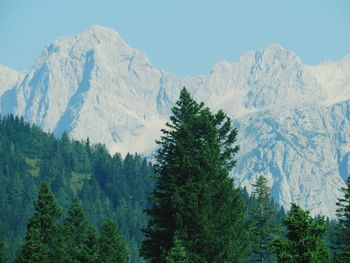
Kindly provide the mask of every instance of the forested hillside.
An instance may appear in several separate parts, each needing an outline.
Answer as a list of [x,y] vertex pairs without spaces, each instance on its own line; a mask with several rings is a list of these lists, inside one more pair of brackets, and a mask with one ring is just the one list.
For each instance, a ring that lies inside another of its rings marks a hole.
[[150,178],[153,173],[152,167],[145,159],[138,155],[126,155],[124,159],[118,154],[111,156],[103,145],[91,145],[88,139],[82,142],[70,140],[65,133],[60,140],[51,134],[45,133],[37,127],[24,122],[22,118],[10,116],[0,118],[0,240],[4,242],[7,253],[13,259],[17,249],[25,234],[27,221],[33,212],[33,203],[36,198],[40,184],[44,181],[48,182],[64,215],[66,214],[74,195],[80,199],[89,222],[98,227],[108,218],[112,218],[118,225],[128,243],[132,262],[139,262],[138,249],[143,236],[141,229],[146,225],[146,215],[142,212],[147,206],[147,196],[152,185]]
[[[142,229],[147,229],[147,217],[143,210],[152,206],[149,198],[154,187],[154,168],[147,160],[139,155],[127,154],[123,159],[119,153],[111,156],[105,147],[99,144],[91,145],[89,139],[80,142],[72,140],[65,134],[61,138],[57,138],[50,133],[46,133],[36,126],[28,124],[22,118],[9,115],[0,119],[0,263],[4,251],[10,261],[14,260],[20,244],[24,242],[28,221],[32,217],[34,209],[34,202],[38,196],[39,188],[43,182],[47,182],[54,194],[57,204],[62,211],[60,221],[70,216],[68,212],[73,200],[80,200],[88,222],[92,223],[95,229],[103,229],[102,224],[109,218],[117,224],[129,246],[131,262],[142,262],[139,252],[144,236]],[[283,210],[276,206],[270,196],[271,192],[264,177],[260,177],[253,186],[255,190],[250,197],[245,189],[237,190],[241,200],[246,235],[244,236],[245,252],[241,255],[249,262],[259,262],[263,259],[284,261],[285,252],[289,251],[283,244],[290,246],[300,246],[290,241],[286,241],[293,232],[293,225],[300,223],[309,225],[310,231],[302,231],[300,239],[324,244],[322,238],[326,232],[326,226],[323,217],[314,219],[297,206],[286,216]],[[175,246],[169,253],[167,261],[176,260],[186,243],[178,235],[174,242]],[[311,252],[328,257],[327,247],[323,245],[321,251]],[[313,233],[315,227],[319,227],[320,232],[311,238],[308,234]],[[340,245],[334,248],[340,250],[346,243],[343,239],[339,239]],[[325,235],[328,245],[331,241],[331,231]],[[328,228],[333,229],[335,224],[331,224]],[[341,217],[343,210],[338,210]],[[300,217],[300,222],[293,220]],[[331,256],[336,251],[332,249]],[[273,247],[271,241],[275,241]]]

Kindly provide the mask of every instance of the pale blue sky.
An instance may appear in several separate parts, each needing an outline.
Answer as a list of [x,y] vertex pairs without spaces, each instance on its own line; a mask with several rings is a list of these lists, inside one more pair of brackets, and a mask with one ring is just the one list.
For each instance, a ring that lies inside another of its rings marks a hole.
[[327,59],[337,60],[350,52],[350,0],[249,0],[235,1],[226,0],[122,0],[101,0],[97,1],[83,0],[0,0],[0,63],[21,70],[31,68],[35,59],[46,45],[60,36],[75,34],[95,24],[114,28],[133,47],[146,53],[152,64],[161,69],[181,75],[191,75],[209,72],[214,64],[222,60],[235,61],[241,55],[250,50],[257,50],[273,43],[278,43],[287,49],[295,51],[306,64],[317,64]]

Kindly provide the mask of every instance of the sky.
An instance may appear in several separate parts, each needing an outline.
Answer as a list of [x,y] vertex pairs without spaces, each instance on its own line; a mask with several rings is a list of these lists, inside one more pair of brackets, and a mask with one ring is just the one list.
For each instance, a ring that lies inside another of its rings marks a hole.
[[222,60],[235,61],[246,52],[263,48],[271,44],[277,43],[297,54],[305,64],[314,65],[329,59],[338,60],[350,53],[350,1],[346,0],[195,0],[96,0],[0,0],[0,64],[20,70],[30,70],[36,59],[48,44],[61,36],[74,35],[96,24],[115,29],[127,43],[146,54],[155,67],[180,75],[207,74],[215,64]]

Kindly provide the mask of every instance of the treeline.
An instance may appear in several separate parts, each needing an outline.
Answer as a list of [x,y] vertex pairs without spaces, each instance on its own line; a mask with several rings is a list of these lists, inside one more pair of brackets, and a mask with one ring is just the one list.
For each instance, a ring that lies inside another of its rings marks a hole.
[[138,252],[143,236],[141,229],[145,227],[147,220],[143,210],[149,206],[148,195],[152,186],[150,178],[154,173],[153,168],[147,160],[136,154],[132,155],[128,154],[123,158],[118,154],[111,156],[105,147],[99,144],[91,145],[88,139],[84,141],[78,141],[70,140],[66,134],[59,139],[49,133],[44,132],[36,126],[28,124],[22,118],[11,116],[0,117],[0,240],[9,259],[13,260],[16,256],[20,244],[25,236],[27,223],[33,212],[33,205],[42,182],[48,182],[56,198],[58,207],[62,208],[62,218],[65,217],[71,204],[71,200],[75,197],[80,200],[88,221],[97,229],[109,218],[118,223],[119,228],[128,245],[132,262],[142,262]]

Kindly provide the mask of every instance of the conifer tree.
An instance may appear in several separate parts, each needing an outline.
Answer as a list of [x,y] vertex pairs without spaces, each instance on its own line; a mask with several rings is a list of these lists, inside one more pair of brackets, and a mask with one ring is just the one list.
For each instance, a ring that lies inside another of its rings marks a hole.
[[254,201],[250,212],[251,214],[252,226],[251,230],[252,238],[252,254],[251,258],[252,262],[262,262],[260,263],[271,261],[273,252],[271,245],[271,241],[275,238],[278,233],[280,229],[276,222],[276,218],[277,212],[275,204],[270,196],[271,192],[271,188],[267,184],[267,179],[262,175],[258,177],[258,178],[255,184],[253,184],[254,189],[253,192]]
[[101,227],[101,231],[100,236],[98,242],[98,256],[97,261],[103,263],[116,263],[114,262],[123,263],[130,263],[130,258],[127,246],[120,233],[115,223],[111,220],[107,220]]
[[336,213],[338,221],[335,228],[335,237],[336,257],[336,263],[345,263],[350,262],[350,176],[347,180],[346,187],[342,188],[343,197],[339,198],[337,204],[337,208]]
[[329,253],[328,248],[323,238],[327,228],[324,217],[319,217],[313,218],[309,215],[309,211],[304,211],[297,204],[292,204],[291,209],[283,221],[287,228],[287,239],[275,239],[273,242],[273,246],[279,262],[284,263],[316,263],[320,262],[324,263],[329,262]]
[[42,235],[40,230],[36,227],[31,227],[27,229],[26,237],[24,243],[21,247],[20,249],[20,253],[16,261],[18,263],[24,263],[41,262],[46,263],[50,262],[49,250],[49,246],[42,241]]
[[49,262],[60,262],[61,259],[57,258],[56,249],[57,251],[57,244],[58,228],[56,222],[60,215],[60,210],[56,205],[54,196],[47,183],[43,183],[40,187],[38,198],[34,205],[34,213],[30,219],[27,227],[27,231],[24,243],[21,247],[17,260],[17,262],[40,262],[44,263]]
[[190,262],[240,262],[245,253],[246,242],[245,237],[246,228],[243,219],[243,204],[238,190],[234,188],[233,181],[228,174],[235,164],[234,156],[240,147],[235,146],[237,130],[232,128],[231,120],[221,111],[213,115],[208,108],[192,99],[188,91],[184,88],[181,92],[180,97],[173,109],[170,121],[162,131],[163,135],[158,143],[160,147],[156,156],[157,163],[155,169],[157,174],[155,178],[155,189],[151,195],[152,207],[146,211],[149,216],[149,221],[145,233],[146,239],[142,242],[141,255],[152,262],[166,262],[166,258],[174,246],[174,233],[181,233],[182,241]]
[[94,229],[87,221],[80,202],[77,198],[74,198],[71,205],[66,218],[65,218],[62,226],[64,234],[65,239],[64,239],[66,255],[66,262],[80,262],[89,263],[95,262],[97,251],[97,241]]

